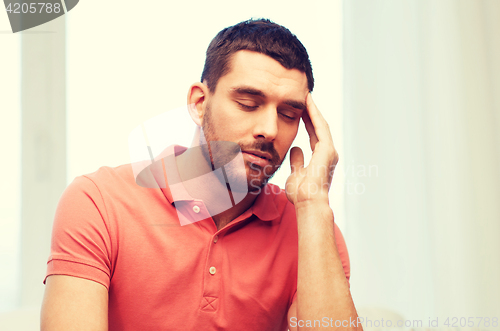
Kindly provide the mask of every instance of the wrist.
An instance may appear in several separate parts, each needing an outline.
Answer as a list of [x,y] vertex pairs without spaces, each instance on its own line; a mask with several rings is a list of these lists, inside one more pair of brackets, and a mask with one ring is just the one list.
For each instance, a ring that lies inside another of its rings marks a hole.
[[315,199],[305,200],[298,202],[295,203],[295,208],[297,212],[300,211],[305,210],[309,211],[329,209],[331,210],[328,198],[324,199]]
[[318,220],[323,220],[329,222],[333,221],[333,212],[327,201],[311,201],[307,200],[297,204],[295,206],[296,213],[297,217],[297,221],[300,223],[306,224],[310,221],[314,223],[318,223]]
[[[312,202],[313,201],[304,202],[296,206],[296,216],[299,235],[299,239],[304,237],[313,238],[311,237],[318,238],[326,234],[332,234],[334,225],[334,214],[328,203],[318,201]],[[318,243],[323,241],[319,240]]]

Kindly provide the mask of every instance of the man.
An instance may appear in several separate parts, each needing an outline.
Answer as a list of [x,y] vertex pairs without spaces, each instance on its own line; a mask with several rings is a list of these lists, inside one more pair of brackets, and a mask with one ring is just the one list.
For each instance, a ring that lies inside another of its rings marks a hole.
[[[283,27],[266,20],[250,20],[222,30],[209,45],[202,81],[191,86],[188,93],[189,112],[198,128],[192,148],[173,146],[135,179],[131,164],[113,168],[103,167],[94,173],[76,178],[63,194],[56,214],[42,310],[42,330],[287,330],[338,328],[361,330],[349,289],[349,263],[344,240],[334,221],[328,198],[328,191],[338,157],[326,122],[312,100],[313,76],[307,52],[298,39]],[[313,156],[306,168],[301,148],[293,147],[290,156],[292,172],[286,183],[286,193],[266,182],[281,164],[296,135],[301,118],[309,134]],[[195,178],[214,173],[221,167],[225,169],[222,177],[201,184]],[[229,194],[233,203],[227,208],[219,208],[223,193]],[[149,180],[159,185],[156,189],[143,184]]]

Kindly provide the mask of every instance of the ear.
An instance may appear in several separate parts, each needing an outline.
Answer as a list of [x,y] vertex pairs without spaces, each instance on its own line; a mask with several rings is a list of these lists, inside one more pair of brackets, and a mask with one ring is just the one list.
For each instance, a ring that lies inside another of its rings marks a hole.
[[206,105],[207,101],[207,97],[209,92],[208,87],[204,84],[200,82],[192,84],[189,89],[187,98],[188,108],[189,113],[195,124],[201,127],[202,125],[202,120]]

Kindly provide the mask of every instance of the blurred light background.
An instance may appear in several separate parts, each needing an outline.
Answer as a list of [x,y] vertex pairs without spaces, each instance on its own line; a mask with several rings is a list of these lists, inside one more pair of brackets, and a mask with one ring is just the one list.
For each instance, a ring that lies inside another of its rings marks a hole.
[[[54,209],[64,188],[77,176],[97,170],[101,166],[115,166],[129,162],[127,135],[139,124],[159,114],[185,105],[188,87],[200,78],[207,45],[220,29],[252,17],[266,17],[292,30],[309,51],[315,78],[314,100],[329,122],[340,158],[330,196],[336,220],[347,242],[351,260],[351,292],[360,314],[394,314],[409,320],[454,317],[500,317],[500,161],[500,0],[364,0],[324,1],[254,1],[243,5],[227,1],[172,3],[161,1],[142,3],[112,0],[98,3],[83,1],[65,16],[29,30],[12,35],[6,12],[0,12],[0,109],[4,129],[0,131],[2,154],[1,170],[5,175],[0,188],[0,330],[37,330]],[[289,170],[287,159],[273,182],[283,186]],[[308,155],[308,137],[303,129],[295,141]],[[178,135],[192,132],[192,128],[180,126]]]

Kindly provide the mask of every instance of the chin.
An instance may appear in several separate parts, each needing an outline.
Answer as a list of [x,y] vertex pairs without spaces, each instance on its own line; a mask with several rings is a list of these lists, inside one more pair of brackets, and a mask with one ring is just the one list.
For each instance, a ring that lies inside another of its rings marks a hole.
[[256,175],[248,174],[247,177],[248,186],[248,190],[249,192],[256,191],[260,191],[261,188],[266,185],[268,181],[272,176],[266,176],[263,174]]

